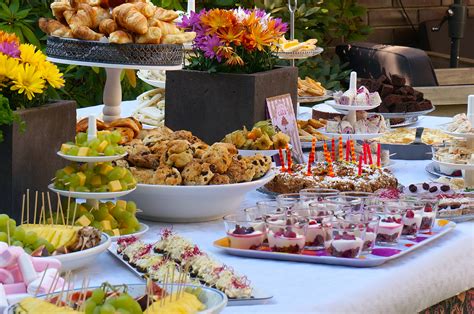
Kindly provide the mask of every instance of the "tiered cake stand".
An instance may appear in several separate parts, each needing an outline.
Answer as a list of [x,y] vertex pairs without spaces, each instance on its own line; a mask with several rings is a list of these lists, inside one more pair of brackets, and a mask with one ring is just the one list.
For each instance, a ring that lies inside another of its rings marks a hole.
[[55,37],[49,36],[47,42],[46,54],[51,62],[58,63],[105,68],[107,77],[104,89],[103,98],[104,106],[103,111],[104,121],[109,122],[120,117],[120,108],[122,97],[120,78],[121,70],[126,69],[169,70],[177,70],[182,68],[183,58],[183,45],[161,44],[111,44],[103,42],[79,40],[75,39]]
[[[464,176],[465,187],[470,189],[474,188],[474,164],[458,164],[443,162],[439,161],[433,157],[433,162],[446,167],[454,169],[459,169],[463,170]],[[474,134],[470,133],[460,133],[450,132],[441,128],[443,132],[454,137],[461,138],[465,139],[467,144],[467,149],[474,150]],[[468,99],[468,103],[467,116],[471,124],[474,125],[474,95],[469,95]]]
[[[78,198],[87,200],[87,203],[97,209],[99,200],[106,199],[114,199],[119,197],[124,196],[134,191],[135,188],[128,190],[116,192],[79,192],[64,190],[56,189],[53,182],[47,187],[54,192],[66,197]],[[65,155],[60,152],[56,153],[63,158],[72,161],[77,162],[88,163],[89,168],[93,168],[96,163],[99,162],[114,161],[123,158],[126,154],[110,156],[73,156]],[[89,116],[88,126],[89,124],[88,133],[88,141],[97,137],[97,133],[96,120],[95,116]]]

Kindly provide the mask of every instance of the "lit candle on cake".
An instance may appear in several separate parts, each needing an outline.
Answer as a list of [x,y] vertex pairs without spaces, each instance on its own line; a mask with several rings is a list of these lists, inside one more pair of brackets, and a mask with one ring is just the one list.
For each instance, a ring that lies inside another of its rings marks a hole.
[[279,157],[281,168],[281,172],[286,172],[285,164],[285,160],[283,154],[283,152],[281,148],[279,148]]
[[355,150],[355,142],[354,140],[350,140],[351,156],[352,162],[355,163],[357,162]]
[[347,140],[346,143],[346,161],[349,162],[350,160],[350,140]]
[[331,156],[332,160],[335,160],[335,140],[333,137],[331,140]]
[[288,173],[291,173],[292,171],[292,162],[291,151],[287,145],[286,149],[287,157],[287,162],[288,164],[287,169]]
[[363,152],[363,163],[366,164],[367,164],[367,144],[364,142],[362,146]]

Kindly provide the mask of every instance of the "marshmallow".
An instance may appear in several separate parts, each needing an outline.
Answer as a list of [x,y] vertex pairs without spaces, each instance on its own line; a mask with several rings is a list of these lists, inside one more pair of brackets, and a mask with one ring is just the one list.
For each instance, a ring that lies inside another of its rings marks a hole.
[[3,285],[4,288],[7,295],[15,294],[19,294],[26,293],[26,285],[22,282],[18,283],[16,283]]
[[0,267],[0,283],[5,284],[10,284],[14,283],[14,278],[12,274],[7,270],[5,269],[1,269]]
[[3,268],[13,265],[16,261],[16,257],[11,249],[5,249],[0,252],[0,267]]
[[2,283],[1,285],[0,283],[0,314],[1,312],[2,314],[9,305],[9,301],[8,303],[7,296],[5,290]]
[[27,253],[22,253],[18,258],[18,262],[25,284],[28,285],[34,280],[38,278],[38,275],[33,265],[31,258]]
[[54,258],[42,257],[32,257],[33,264],[37,272],[41,272],[45,270],[46,268],[51,269],[60,269],[61,267],[61,262],[58,260]]
[[64,279],[60,278],[56,279],[56,283],[55,287],[51,288],[53,284],[54,276],[48,276],[47,274],[41,283],[41,278],[39,278],[30,283],[27,288],[27,292],[30,294],[34,294],[37,292],[38,295],[45,294],[51,291],[57,291],[62,289],[62,287],[65,283]]

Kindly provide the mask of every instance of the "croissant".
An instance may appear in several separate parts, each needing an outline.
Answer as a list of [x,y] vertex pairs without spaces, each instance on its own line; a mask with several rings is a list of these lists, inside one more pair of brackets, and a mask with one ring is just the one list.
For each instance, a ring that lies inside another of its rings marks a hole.
[[[76,133],[83,132],[87,132],[88,126],[88,118],[84,118],[77,122],[76,127]],[[108,125],[104,122],[98,119],[96,120],[97,130],[99,131],[104,130],[108,128]]]
[[101,0],[69,0],[69,1],[73,7],[76,7],[80,5],[81,4],[86,4],[92,6],[100,6],[101,2]]
[[86,26],[81,25],[79,26],[71,27],[74,38],[78,38],[79,39],[97,41],[101,39],[105,35],[96,32]]
[[157,9],[157,7],[150,3],[142,2],[136,2],[138,3],[134,3],[135,8],[142,14],[147,18],[148,18],[152,17]]
[[97,23],[96,17],[97,13],[90,5],[83,3],[79,5],[77,12],[71,11],[64,11],[64,16],[69,26],[73,29],[79,26],[85,26],[91,28],[96,28],[94,27]]
[[69,3],[68,0],[61,0],[63,1],[53,2],[51,3],[50,7],[52,11],[53,16],[59,21],[64,21],[64,12],[67,11],[73,11],[73,9]]
[[171,34],[178,34],[181,32],[174,24],[166,22],[164,22],[160,20],[155,20],[155,21],[154,25],[151,25],[149,26],[153,26],[161,28],[162,35],[165,36]]
[[105,19],[101,21],[99,25],[99,30],[100,32],[105,34],[108,35],[114,32],[119,28],[113,19]]
[[120,118],[113,121],[109,124],[109,128],[116,127],[121,127],[128,128],[132,130],[134,134],[133,138],[134,137],[138,136],[142,128],[142,127],[141,123],[137,121],[137,120],[130,117],[128,118]]
[[147,44],[159,44],[161,40],[162,36],[161,28],[157,27],[149,27],[147,33],[146,33],[142,35],[135,36],[135,41],[136,43]]
[[125,3],[113,9],[112,13],[113,17],[117,24],[126,29],[135,33],[140,34],[145,34],[148,29],[147,18],[141,13],[140,13],[133,3]]
[[53,36],[62,37],[73,38],[71,29],[58,21],[53,19],[41,18],[40,18],[38,23],[41,30],[47,34]]
[[134,42],[132,36],[128,33],[124,31],[120,30],[118,30],[109,34],[109,43],[115,43],[119,44],[130,43]]
[[101,7],[93,7],[94,12],[96,13],[93,27],[94,29],[98,27],[103,20],[111,19],[111,15],[109,11]]
[[153,16],[153,20],[154,19],[160,20],[166,22],[171,22],[177,18],[178,18],[178,13],[172,10],[167,10],[160,7],[157,7],[157,8]]
[[196,36],[196,32],[183,32],[185,33],[173,34],[165,35],[162,41],[163,44],[181,44],[192,41]]

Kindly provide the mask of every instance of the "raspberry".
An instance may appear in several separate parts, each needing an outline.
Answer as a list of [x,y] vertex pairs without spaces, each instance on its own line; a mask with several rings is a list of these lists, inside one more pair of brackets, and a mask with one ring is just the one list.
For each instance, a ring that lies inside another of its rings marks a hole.
[[409,218],[414,218],[414,212],[412,210],[408,210],[406,213],[406,217]]

